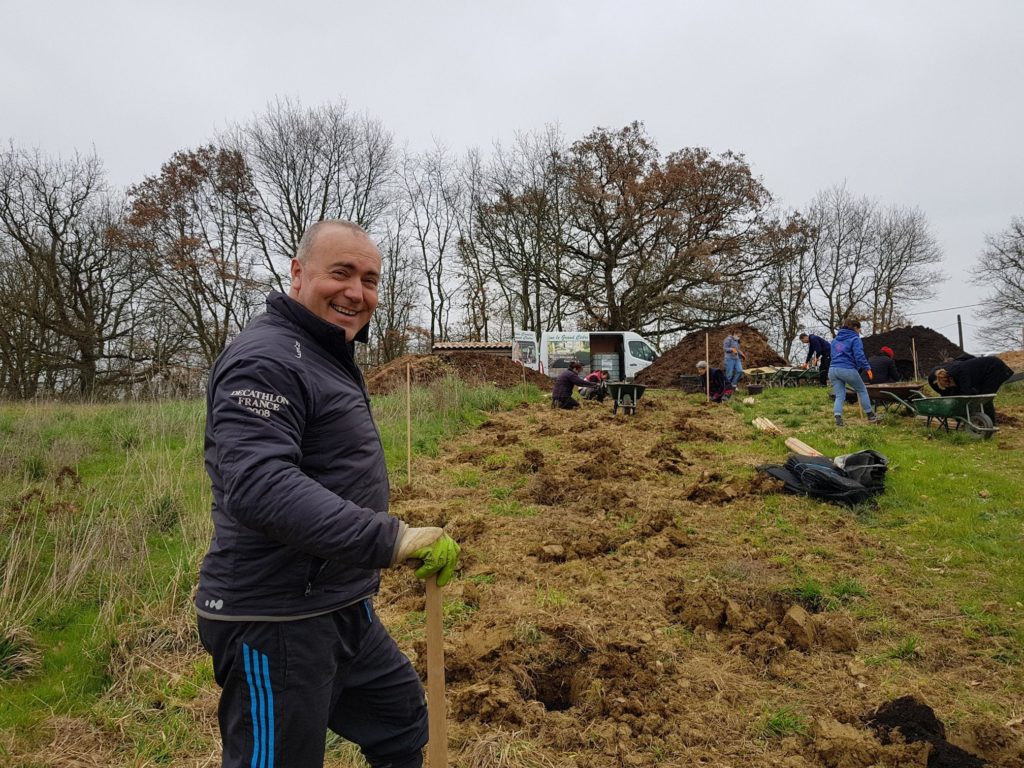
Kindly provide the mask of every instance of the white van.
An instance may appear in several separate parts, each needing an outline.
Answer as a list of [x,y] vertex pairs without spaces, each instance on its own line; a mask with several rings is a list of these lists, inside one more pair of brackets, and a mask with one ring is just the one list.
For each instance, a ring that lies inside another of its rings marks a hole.
[[515,347],[522,351],[518,357],[513,351],[513,357],[519,362],[555,378],[575,359],[581,363],[583,376],[597,369],[608,371],[610,381],[630,381],[639,371],[653,363],[659,354],[653,344],[636,333],[627,331],[573,332],[552,332],[542,332],[539,347],[532,345],[530,332],[518,332]]

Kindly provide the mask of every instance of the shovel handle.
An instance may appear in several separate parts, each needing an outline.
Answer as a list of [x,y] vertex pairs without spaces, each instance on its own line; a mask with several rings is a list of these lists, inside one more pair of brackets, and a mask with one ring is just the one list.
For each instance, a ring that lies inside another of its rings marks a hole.
[[436,574],[426,578],[426,635],[427,657],[427,690],[429,738],[427,750],[428,764],[431,768],[447,768],[447,738],[443,636],[443,605],[441,591],[436,582]]

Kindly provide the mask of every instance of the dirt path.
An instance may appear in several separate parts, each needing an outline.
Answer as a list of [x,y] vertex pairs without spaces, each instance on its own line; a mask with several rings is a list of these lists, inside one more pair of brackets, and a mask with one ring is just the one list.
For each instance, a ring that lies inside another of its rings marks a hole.
[[[973,638],[951,631],[952,611],[913,579],[899,549],[875,538],[848,510],[775,494],[754,466],[781,457],[728,408],[706,409],[675,393],[649,390],[636,417],[612,416],[610,405],[587,404],[577,413],[533,405],[496,415],[481,428],[451,444],[443,456],[415,464],[415,487],[395,490],[393,510],[412,524],[446,524],[464,547],[463,577],[446,590],[448,702],[453,766],[834,766],[1024,766],[1019,671],[997,660],[999,638]],[[421,587],[406,574],[388,573],[380,603],[382,616],[421,670],[426,663],[420,628],[407,617],[422,606]],[[829,574],[827,596],[801,589],[803,573]],[[1017,723],[986,713],[1016,711]]]

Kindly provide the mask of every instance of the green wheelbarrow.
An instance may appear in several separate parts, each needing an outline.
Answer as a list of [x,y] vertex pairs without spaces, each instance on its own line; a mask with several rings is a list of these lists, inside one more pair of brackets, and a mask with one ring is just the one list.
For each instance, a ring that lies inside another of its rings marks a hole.
[[635,415],[636,411],[636,403],[642,396],[645,390],[645,386],[637,384],[624,382],[606,384],[609,393],[613,399],[613,413],[617,413],[620,406],[625,414]]
[[989,416],[983,411],[983,407],[994,399],[995,394],[975,395],[964,395],[940,397],[921,397],[905,401],[890,391],[889,395],[917,415],[926,418],[926,423],[929,427],[934,419],[946,431],[950,430],[950,421],[954,422],[953,428],[979,439],[989,439],[998,430]]
[[876,410],[881,409],[888,412],[893,410],[906,413],[908,415],[915,415],[913,409],[905,405],[909,402],[913,402],[926,396],[921,391],[925,383],[907,382],[896,382],[894,383],[866,384],[866,388],[869,394],[869,399]]

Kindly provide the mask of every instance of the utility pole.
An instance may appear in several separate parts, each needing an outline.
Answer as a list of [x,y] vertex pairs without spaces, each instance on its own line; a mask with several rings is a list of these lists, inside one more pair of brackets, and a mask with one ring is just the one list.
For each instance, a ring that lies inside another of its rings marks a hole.
[[957,321],[959,341],[959,345],[962,350],[964,349],[963,331],[962,328],[961,315],[957,313]]

